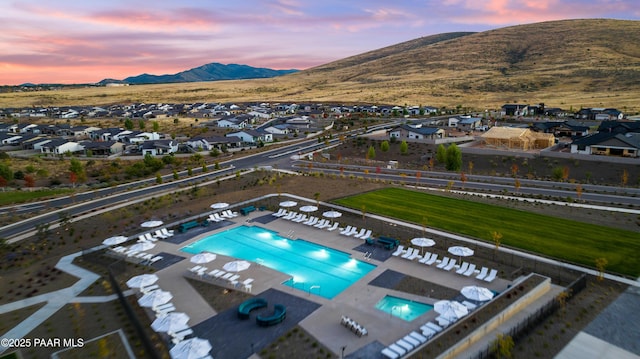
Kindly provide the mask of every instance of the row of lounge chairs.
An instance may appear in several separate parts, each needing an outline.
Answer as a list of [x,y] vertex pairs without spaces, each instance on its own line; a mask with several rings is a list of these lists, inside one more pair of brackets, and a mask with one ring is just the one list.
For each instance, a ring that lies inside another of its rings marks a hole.
[[418,347],[427,342],[429,338],[415,331],[413,331],[408,334],[382,350],[381,353],[387,358],[392,359],[396,359],[400,358],[404,356]]
[[253,278],[248,278],[241,282],[239,281],[240,275],[233,272],[227,272],[223,270],[216,269],[209,271],[207,267],[197,265],[189,269],[189,272],[194,274],[200,277],[207,278],[224,281],[231,285],[235,287],[243,287],[244,291],[251,292],[253,280]]
[[342,235],[347,236],[351,236],[365,241],[370,238],[371,238],[372,234],[372,230],[364,228],[358,229],[358,228],[354,226],[348,225],[348,226],[342,229],[339,233]]
[[133,250],[123,246],[119,246],[111,249],[112,252],[127,258],[127,260],[136,262],[139,264],[143,264],[150,265],[163,259],[163,257],[155,254],[139,251]]
[[212,222],[220,222],[229,219],[234,218],[238,216],[238,212],[232,212],[231,210],[227,210],[219,213],[217,212],[210,215],[209,214],[208,220]]
[[160,239],[165,239],[170,237],[174,235],[174,231],[173,230],[169,230],[166,228],[161,228],[152,233],[149,232],[138,236],[138,242],[155,242]]
[[[422,264],[431,265],[438,262],[438,255],[435,253],[426,252],[422,257],[420,254],[420,250],[410,247],[406,250],[401,244],[392,254],[394,256],[412,260],[419,258],[418,262]],[[492,282],[497,277],[497,270],[486,267],[483,267],[476,276],[476,279],[485,281],[486,282]],[[458,274],[469,277],[476,273],[476,264],[464,262],[454,271]],[[435,266],[446,271],[451,271],[457,264],[457,259],[446,256]]]
[[337,222],[332,222],[327,219],[323,219],[313,216],[307,216],[306,214],[289,211],[281,208],[278,212],[271,213],[273,216],[310,226],[320,229],[325,229],[329,231],[333,231],[338,229],[339,223]]
[[349,329],[354,333],[360,337],[367,335],[368,333],[367,329],[352,319],[348,317],[343,315],[341,319],[341,324]]

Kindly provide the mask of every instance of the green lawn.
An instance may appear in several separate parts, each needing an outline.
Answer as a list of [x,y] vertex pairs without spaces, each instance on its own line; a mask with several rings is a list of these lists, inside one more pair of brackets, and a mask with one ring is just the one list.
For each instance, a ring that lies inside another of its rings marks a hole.
[[388,188],[341,199],[334,201],[338,204],[360,210],[365,206],[366,212],[382,215],[420,224],[427,218],[427,226],[478,238],[492,243],[491,231],[496,231],[502,234],[502,244],[518,248],[594,268],[596,258],[604,257],[609,261],[606,270],[636,277],[640,274],[640,233],[537,214],[503,207],[456,199],[396,188]]
[[24,191],[14,191],[0,192],[0,206],[10,205],[15,204],[27,202],[34,200],[42,200],[49,199],[60,195],[72,193],[72,190],[66,189],[51,190],[47,189],[48,190]]

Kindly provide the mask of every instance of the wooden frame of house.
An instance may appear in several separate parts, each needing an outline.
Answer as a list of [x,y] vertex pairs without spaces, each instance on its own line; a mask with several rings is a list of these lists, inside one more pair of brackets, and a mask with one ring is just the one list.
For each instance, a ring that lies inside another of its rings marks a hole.
[[503,148],[525,150],[541,149],[550,147],[555,144],[555,138],[554,134],[534,132],[526,128],[500,127],[493,127],[480,136],[485,144],[492,147]]

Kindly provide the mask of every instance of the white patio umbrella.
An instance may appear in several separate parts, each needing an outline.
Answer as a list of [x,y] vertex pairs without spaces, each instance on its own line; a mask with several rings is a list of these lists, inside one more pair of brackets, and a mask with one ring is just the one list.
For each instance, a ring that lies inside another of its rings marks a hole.
[[466,286],[461,289],[461,293],[467,298],[471,300],[478,301],[486,301],[490,300],[494,297],[494,293],[490,290],[488,288],[476,286]]
[[153,307],[164,304],[170,301],[173,297],[171,293],[167,291],[161,290],[155,290],[141,297],[138,301],[139,305],[143,307]]
[[297,202],[293,201],[284,201],[279,203],[279,206],[282,207],[288,208],[289,207],[293,207],[297,205]]
[[215,203],[210,206],[213,209],[221,209],[225,208],[229,206],[229,204],[224,202],[218,202],[220,203]]
[[216,259],[217,255],[213,253],[207,252],[202,252],[200,253],[195,255],[190,258],[190,262],[197,264],[201,264],[210,262]]
[[448,252],[459,257],[459,261],[461,261],[461,257],[473,256],[474,252],[473,250],[467,247],[461,246],[453,246],[448,248]]
[[163,317],[156,318],[151,325],[152,329],[158,332],[176,332],[188,328],[189,326],[187,323],[190,319],[188,315],[184,313],[178,312],[172,312]]
[[245,270],[249,268],[251,264],[247,261],[241,260],[237,260],[239,261],[234,261],[226,263],[223,267],[224,270],[230,272],[237,272]]
[[442,300],[434,303],[434,310],[438,313],[444,318],[452,322],[456,321],[460,318],[468,314],[468,308],[456,301]]
[[154,274],[144,274],[136,276],[135,276],[129,279],[126,283],[126,285],[130,288],[140,288],[148,286],[153,284],[158,281],[158,276]]
[[202,358],[209,354],[212,348],[212,347],[209,341],[204,339],[198,338],[189,338],[191,339],[184,340],[175,345],[170,351],[170,355],[172,359],[193,359]]
[[135,244],[128,248],[132,251],[145,251],[151,249],[155,247],[155,244],[150,242],[141,242]]
[[327,211],[323,213],[323,216],[329,218],[338,218],[342,216],[342,213],[334,210],[330,210],[332,211]]
[[114,245],[120,244],[128,240],[128,237],[124,236],[114,236],[104,240],[102,243],[109,246]]
[[152,221],[147,221],[142,223],[140,227],[149,228],[157,227],[163,224],[163,221],[157,220],[150,220]]
[[430,247],[434,245],[435,245],[435,241],[433,239],[420,237],[416,237],[411,240],[411,243],[416,246],[421,247],[421,256],[423,253],[423,248],[426,247]]
[[300,207],[300,211],[305,212],[313,212],[319,209],[318,208],[318,207],[310,205],[306,205],[308,206],[304,206]]

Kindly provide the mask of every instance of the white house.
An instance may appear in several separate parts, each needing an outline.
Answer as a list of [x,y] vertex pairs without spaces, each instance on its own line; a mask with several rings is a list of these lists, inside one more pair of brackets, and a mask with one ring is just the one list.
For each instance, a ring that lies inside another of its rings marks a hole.
[[153,140],[143,142],[139,147],[140,152],[144,156],[148,154],[152,156],[159,156],[166,155],[172,153],[176,153],[178,150],[178,143],[173,140]]
[[273,140],[273,134],[265,132],[261,132],[254,130],[242,130],[244,131],[233,132],[226,135],[226,137],[232,137],[234,136],[239,138],[245,143],[253,145],[259,143],[261,140],[263,143],[272,142]]
[[52,139],[51,141],[41,146],[41,152],[47,155],[62,155],[66,153],[75,153],[83,150],[82,146],[77,142],[69,141],[65,139]]

